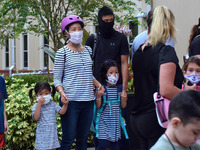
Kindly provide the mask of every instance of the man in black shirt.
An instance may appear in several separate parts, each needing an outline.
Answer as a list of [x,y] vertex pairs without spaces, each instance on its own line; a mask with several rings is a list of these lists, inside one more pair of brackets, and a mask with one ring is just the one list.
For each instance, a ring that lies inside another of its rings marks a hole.
[[[129,48],[127,39],[125,35],[121,33],[120,33],[113,28],[114,22],[114,15],[112,10],[108,7],[105,6],[100,9],[98,13],[99,31],[97,34],[97,40],[94,57],[94,75],[97,80],[99,80],[100,68],[103,62],[108,59],[112,59],[116,61],[119,66],[121,75],[122,75],[122,82],[124,90],[123,93],[127,96],[126,92],[127,88],[128,74],[128,62]],[[93,50],[94,44],[94,36],[92,35],[86,40],[86,45],[90,46]]]
[[[128,71],[128,64],[129,48],[127,38],[125,35],[113,29],[114,23],[114,15],[112,10],[108,7],[105,6],[100,9],[98,13],[99,31],[96,35],[96,39],[94,35],[91,35],[87,40],[85,45],[86,45],[90,46],[93,50],[94,72],[93,73],[96,79],[99,81],[100,72],[100,68],[102,64],[103,64],[105,60],[111,59],[116,61],[119,67],[120,75],[122,77],[122,81],[120,81],[120,84],[122,84],[124,89],[122,92],[121,97],[125,97],[127,100],[127,95],[126,91],[127,91]],[[98,143],[96,137],[95,139],[95,145]],[[94,44],[96,40],[96,46],[95,50],[94,48]]]

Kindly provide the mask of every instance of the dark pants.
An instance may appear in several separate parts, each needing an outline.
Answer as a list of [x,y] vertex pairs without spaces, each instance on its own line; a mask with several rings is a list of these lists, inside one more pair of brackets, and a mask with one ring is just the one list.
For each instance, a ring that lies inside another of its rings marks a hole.
[[96,150],[106,150],[108,142],[109,144],[110,142],[110,150],[118,150],[118,142],[111,142],[107,140],[102,139],[98,139],[98,143],[97,148]]
[[88,135],[89,133],[92,120],[93,114],[94,101],[82,102],[84,101],[78,102],[74,101],[70,101],[68,107],[67,111],[65,115],[61,115],[62,130],[63,134],[62,137],[61,146],[60,150],[70,150],[70,148],[73,142],[74,142],[74,138],[76,138],[76,150],[87,150],[87,143]]
[[130,122],[131,124],[131,128],[135,136],[137,136],[139,140],[141,148],[139,149],[142,150],[149,150],[156,142],[159,138],[165,131],[165,129],[159,126],[156,115],[154,108],[150,111],[133,114],[131,114]]

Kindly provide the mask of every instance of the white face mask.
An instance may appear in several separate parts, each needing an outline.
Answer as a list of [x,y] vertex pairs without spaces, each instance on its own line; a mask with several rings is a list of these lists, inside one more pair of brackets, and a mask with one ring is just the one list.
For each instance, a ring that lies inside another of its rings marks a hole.
[[108,76],[108,80],[105,80],[111,85],[115,85],[117,82],[119,78],[119,74],[118,73],[116,74],[106,75]]
[[[50,101],[52,97],[51,98],[51,94],[48,95],[43,96],[44,100],[45,98],[45,102],[42,104],[48,104]],[[36,97],[37,99],[38,102],[41,97]]]
[[68,33],[70,34],[70,38],[69,41],[74,44],[81,44],[82,42],[83,35],[83,31],[79,32]]

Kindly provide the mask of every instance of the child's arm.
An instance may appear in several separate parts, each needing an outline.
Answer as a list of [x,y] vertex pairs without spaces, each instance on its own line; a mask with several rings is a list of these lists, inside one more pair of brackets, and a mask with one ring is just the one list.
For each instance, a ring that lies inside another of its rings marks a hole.
[[64,115],[66,113],[68,106],[69,101],[67,99],[64,103],[62,100],[63,105],[61,109],[59,110],[59,114],[62,115]]
[[100,108],[102,103],[101,97],[97,97],[95,101],[95,104],[97,108]]
[[40,113],[42,104],[46,101],[45,100],[42,96],[38,101],[36,108],[33,115],[34,120],[38,121],[38,120],[40,117]]
[[4,105],[4,133],[7,133],[9,128],[8,129],[8,125],[6,115],[5,106],[5,102]]
[[124,108],[126,107],[127,103],[127,93],[123,90],[121,94],[121,107]]
[[95,104],[97,108],[100,108],[102,103],[101,97],[102,95],[102,90],[101,92],[98,88],[96,92]]

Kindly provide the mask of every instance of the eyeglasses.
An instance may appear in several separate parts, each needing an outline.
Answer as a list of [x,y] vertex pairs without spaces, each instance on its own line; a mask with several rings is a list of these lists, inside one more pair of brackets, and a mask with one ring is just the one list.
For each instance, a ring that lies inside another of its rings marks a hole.
[[[193,86],[194,84],[192,82],[188,81],[187,84],[189,86]],[[200,86],[200,81],[197,83],[195,84],[198,86]]]

